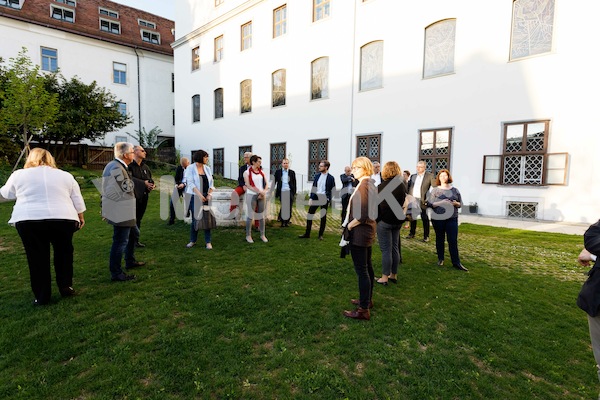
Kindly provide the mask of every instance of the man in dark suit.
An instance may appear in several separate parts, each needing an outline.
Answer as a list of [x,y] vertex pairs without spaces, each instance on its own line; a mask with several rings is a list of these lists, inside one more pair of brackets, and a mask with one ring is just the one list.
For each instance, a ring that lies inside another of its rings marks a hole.
[[281,227],[288,227],[292,215],[293,205],[297,189],[295,172],[289,168],[289,160],[286,158],[282,160],[282,168],[275,171],[274,177],[276,186],[276,191],[275,196],[281,200],[281,206],[278,218],[281,222]]
[[[434,175],[426,170],[426,165],[424,161],[419,161],[416,166],[417,170],[416,174],[411,175],[408,184],[408,193],[418,200],[421,208],[421,218],[423,222],[424,235],[423,242],[429,242],[430,225],[430,221],[426,212],[427,208],[426,204],[428,191],[433,186]],[[414,218],[410,223],[410,232],[407,238],[415,238],[417,222]]]
[[342,205],[341,218],[342,224],[346,217],[349,200],[354,190],[358,183],[358,180],[355,179],[351,171],[351,167],[346,165],[344,174],[341,174],[340,177],[342,184],[341,199]]
[[178,193],[178,198],[175,198],[174,192],[170,199],[170,211],[168,225],[173,225],[175,221],[175,217],[176,215],[174,205],[174,200],[181,199],[183,192],[185,188],[185,184],[183,181],[185,168],[191,163],[187,157],[181,157],[180,161],[180,165],[177,166],[175,176],[175,188]]
[[326,221],[327,209],[332,199],[332,192],[335,187],[335,178],[330,174],[328,172],[330,165],[329,161],[323,159],[319,164],[319,172],[314,176],[312,188],[310,196],[306,230],[304,234],[299,236],[299,238],[309,238],[311,230],[314,215],[319,207],[321,208],[320,213],[322,214],[319,232],[319,240],[323,240],[323,236],[326,225]]

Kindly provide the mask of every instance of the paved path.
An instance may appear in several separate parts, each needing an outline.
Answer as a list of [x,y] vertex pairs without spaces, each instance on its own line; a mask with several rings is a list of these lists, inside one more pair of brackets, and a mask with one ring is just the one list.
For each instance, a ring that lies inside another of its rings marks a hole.
[[458,216],[460,222],[492,226],[527,230],[543,232],[560,233],[564,234],[581,235],[586,231],[590,224],[580,224],[561,222],[531,221],[505,218],[494,218],[468,214]]

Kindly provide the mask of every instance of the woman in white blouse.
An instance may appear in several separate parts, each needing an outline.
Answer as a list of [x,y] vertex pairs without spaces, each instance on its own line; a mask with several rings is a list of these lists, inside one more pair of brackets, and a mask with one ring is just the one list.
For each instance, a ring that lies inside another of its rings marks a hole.
[[54,158],[47,150],[36,148],[30,152],[23,170],[18,170],[11,174],[6,183],[0,190],[0,196],[9,200],[16,200],[9,223],[15,225],[23,243],[29,265],[31,285],[35,297],[34,304],[39,305],[49,304],[51,296],[50,244],[54,251],[54,266],[58,288],[61,295],[67,297],[75,294],[73,287],[73,250],[72,238],[75,231],[82,228],[85,223],[83,213],[86,209],[78,184],[71,174],[57,168]]
[[260,238],[265,244],[268,240],[265,235],[265,214],[266,198],[269,188],[268,179],[264,174],[261,167],[262,158],[254,154],[250,159],[250,163],[251,167],[244,173],[245,184],[247,189],[246,193],[245,202],[247,208],[246,231],[246,241],[249,243],[254,243],[251,234],[251,226],[252,218],[259,221]]

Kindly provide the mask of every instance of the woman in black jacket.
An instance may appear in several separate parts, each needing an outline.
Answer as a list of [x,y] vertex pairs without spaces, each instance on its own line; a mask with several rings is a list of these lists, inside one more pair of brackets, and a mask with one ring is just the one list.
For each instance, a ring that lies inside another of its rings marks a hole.
[[377,229],[377,235],[380,248],[382,255],[382,276],[376,282],[385,286],[390,282],[397,283],[398,264],[402,262],[400,246],[400,230],[405,217],[402,207],[404,203],[406,195],[406,188],[400,167],[396,161],[390,161],[385,164],[382,171],[382,182],[378,187],[379,198],[381,201],[378,206]]

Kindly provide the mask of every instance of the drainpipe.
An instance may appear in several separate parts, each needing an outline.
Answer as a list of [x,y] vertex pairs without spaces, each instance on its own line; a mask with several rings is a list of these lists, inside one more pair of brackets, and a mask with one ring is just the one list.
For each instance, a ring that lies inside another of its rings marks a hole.
[[137,47],[134,47],[134,51],[136,55],[137,65],[137,85],[138,107],[138,131],[141,136],[142,133],[141,112],[141,98],[140,77],[140,62],[139,55],[137,51]]
[[354,7],[353,29],[353,33],[352,35],[353,39],[352,44],[352,74],[351,81],[352,79],[351,87],[351,91],[350,120],[350,127],[349,138],[350,136],[349,145],[349,162],[352,162],[353,158],[352,148],[353,146],[353,131],[354,109],[355,85],[355,58],[356,36],[356,30],[357,0],[355,0]]

